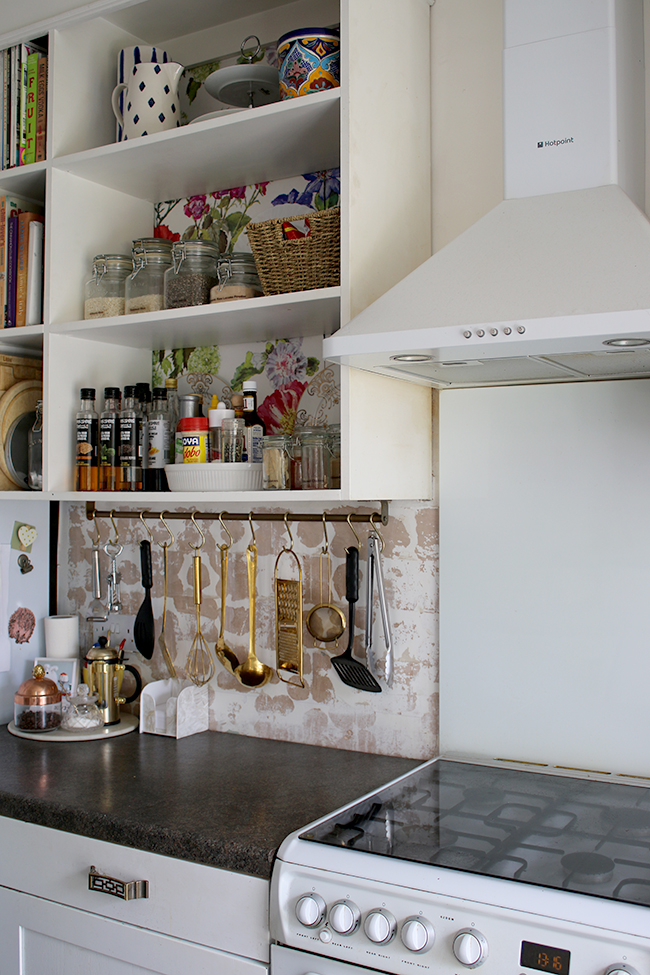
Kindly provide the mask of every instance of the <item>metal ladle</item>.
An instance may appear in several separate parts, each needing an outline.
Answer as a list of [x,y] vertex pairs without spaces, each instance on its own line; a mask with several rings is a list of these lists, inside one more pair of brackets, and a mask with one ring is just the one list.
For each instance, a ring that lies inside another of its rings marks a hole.
[[[333,604],[331,598],[331,560],[326,525],[325,513],[323,513],[324,544],[319,557],[320,587],[319,603],[311,609],[307,617],[306,624],[307,630],[314,639],[322,643],[336,642],[343,635],[347,624],[345,616],[340,608]],[[327,600],[325,601],[323,595],[323,563],[326,558],[327,568]]]
[[271,668],[259,661],[255,654],[255,608],[256,586],[257,550],[255,542],[255,535],[252,523],[252,512],[249,519],[253,540],[248,546],[246,551],[247,563],[249,603],[249,654],[245,661],[236,668],[235,674],[243,685],[250,687],[260,687],[264,685],[271,679],[273,672]]
[[230,543],[224,543],[219,546],[221,555],[221,608],[220,631],[215,648],[215,655],[219,661],[229,673],[240,679],[236,671],[239,666],[239,660],[236,654],[226,645],[224,636],[227,588],[228,558],[229,549],[233,543],[233,538],[223,521],[223,513],[220,513],[219,518],[222,527],[230,539]]

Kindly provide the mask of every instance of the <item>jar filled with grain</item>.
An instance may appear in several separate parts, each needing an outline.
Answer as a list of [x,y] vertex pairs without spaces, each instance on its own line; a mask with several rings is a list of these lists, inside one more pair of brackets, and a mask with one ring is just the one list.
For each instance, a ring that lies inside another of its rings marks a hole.
[[172,241],[159,238],[143,238],[132,242],[132,272],[126,280],[125,293],[125,314],[147,313],[164,309],[164,277],[166,270],[172,266]]
[[218,246],[215,242],[201,239],[197,240],[173,242],[172,251],[172,266],[165,271],[164,286],[165,308],[177,308],[210,303],[210,290],[217,284],[217,261],[219,254]]
[[217,273],[218,283],[210,290],[210,303],[258,297],[264,293],[257,271],[255,261],[252,254],[247,252],[234,252],[230,254],[221,254],[218,259]]
[[291,486],[291,449],[292,437],[287,434],[264,435],[263,442],[263,490],[289,490]]
[[86,320],[124,315],[125,310],[125,282],[127,277],[132,271],[132,261],[128,256],[119,254],[101,254],[94,257],[92,275],[85,283],[84,290],[84,319]]

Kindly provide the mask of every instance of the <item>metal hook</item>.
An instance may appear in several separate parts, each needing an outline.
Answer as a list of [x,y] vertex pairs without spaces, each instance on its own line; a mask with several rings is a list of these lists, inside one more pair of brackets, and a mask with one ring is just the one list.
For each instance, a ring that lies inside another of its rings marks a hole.
[[96,518],[97,513],[95,508],[93,509],[92,516],[93,523],[96,536],[94,539],[91,538],[92,545],[97,548],[101,546],[101,536],[98,524]]
[[376,522],[375,521],[375,517],[381,521],[381,516],[377,512],[373,512],[370,517],[371,528],[375,533],[378,537],[380,542],[380,550],[383,554],[385,547],[385,540]]
[[154,539],[151,531],[146,523],[144,516],[149,513],[149,509],[145,509],[140,512],[139,517],[149,537],[150,542],[153,543]]
[[294,540],[289,526],[288,519],[288,512],[284,512],[284,519],[285,527],[288,533],[290,540],[290,544],[289,551],[293,551]]
[[253,512],[251,511],[248,516],[249,522],[250,527],[252,535],[252,545],[255,546],[256,544],[256,538],[252,520],[253,516]]
[[[351,515],[352,514],[348,513],[346,520],[351,530],[355,537],[357,542],[357,545],[360,549],[361,543],[359,536],[353,526],[351,520]],[[345,548],[346,554],[349,550],[349,546]]]
[[170,537],[170,541],[164,542],[158,542],[159,546],[163,548],[166,548],[173,544],[175,540],[175,537],[168,525],[164,517],[165,514],[168,513],[166,509],[160,513],[160,520],[164,526],[168,533]]
[[118,546],[119,542],[119,533],[114,518],[114,509],[112,509],[109,516],[115,533],[115,540],[109,540],[110,544],[115,545],[113,546]]
[[322,554],[327,554],[329,551],[329,543],[326,526],[326,515],[323,511],[322,518],[323,527],[325,543],[322,549]]
[[223,520],[223,515],[227,512],[222,512],[218,515],[218,519],[221,525],[221,526],[228,536],[230,540],[229,543],[224,543],[219,547],[223,549],[228,549],[233,545],[234,541],[233,537]]
[[189,546],[196,551],[198,551],[204,546],[206,539],[204,534],[202,530],[196,521],[195,517],[197,512],[193,511],[191,515],[191,519],[198,531],[201,536],[202,542],[198,545],[193,545],[190,541]]

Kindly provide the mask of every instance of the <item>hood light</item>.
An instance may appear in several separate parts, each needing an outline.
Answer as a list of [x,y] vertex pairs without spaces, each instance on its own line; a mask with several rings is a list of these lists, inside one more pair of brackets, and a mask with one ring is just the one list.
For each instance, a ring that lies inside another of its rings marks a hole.
[[400,355],[396,355],[389,357],[393,361],[397,361],[401,362],[414,363],[428,362],[433,361],[434,356],[421,354],[402,354]]
[[607,346],[618,348],[632,348],[650,345],[650,340],[642,338],[617,338],[615,339],[606,340],[602,343]]

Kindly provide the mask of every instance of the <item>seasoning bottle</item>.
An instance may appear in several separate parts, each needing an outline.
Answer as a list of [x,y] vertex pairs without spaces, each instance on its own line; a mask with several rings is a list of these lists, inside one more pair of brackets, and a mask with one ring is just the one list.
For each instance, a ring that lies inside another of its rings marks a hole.
[[302,449],[300,433],[303,432],[296,429],[292,437],[291,456],[291,490],[302,490]]
[[99,425],[99,490],[116,491],[120,489],[120,463],[119,450],[120,446],[119,435],[120,418],[119,413],[119,404],[120,390],[116,387],[105,387],[104,392],[104,409],[101,414]]
[[341,485],[341,443],[340,424],[335,424],[328,428],[328,442],[330,453],[330,488],[335,489],[340,489]]
[[28,464],[28,487],[32,490],[42,490],[43,485],[42,468],[42,414],[43,400],[38,400],[36,407],[36,414],[34,424],[28,432],[27,454]]
[[153,390],[153,406],[149,418],[148,468],[145,474],[145,490],[160,492],[169,490],[166,473],[164,467],[169,464],[170,430],[169,417],[167,407],[167,389],[158,387]]
[[93,261],[93,272],[91,277],[86,281],[84,291],[84,320],[124,315],[125,307],[125,279],[132,270],[132,260],[125,255],[115,254],[96,255]]
[[175,463],[175,434],[179,419],[179,407],[177,387],[177,378],[166,378],[165,385],[167,396],[167,410],[169,423],[170,437],[170,456],[169,463]]
[[190,417],[196,417],[201,414],[202,402],[202,397],[197,394],[185,394],[178,397],[179,415],[179,420],[174,433],[175,447],[174,445],[175,454],[174,463],[183,463],[183,453],[182,432],[180,428],[180,421]]
[[245,426],[243,418],[232,417],[224,420],[222,426],[222,460],[226,463],[240,463],[244,459],[245,443]]
[[235,414],[235,418],[243,418],[243,410],[244,398],[242,394],[238,393],[233,393],[231,396],[231,406]]
[[76,454],[74,491],[98,491],[98,466],[99,462],[98,445],[99,417],[95,409],[95,398],[96,392],[94,388],[82,388],[80,392],[80,409],[76,414]]
[[179,426],[182,435],[183,451],[183,463],[206,463],[208,459],[208,419],[204,417],[189,417],[181,420]]
[[246,443],[246,451],[248,462],[262,463],[262,445],[266,430],[265,424],[259,416],[257,410],[257,382],[253,380],[246,380],[242,385],[244,399],[243,408],[243,416],[245,425]]
[[208,415],[210,442],[209,458],[210,462],[222,462],[222,425],[224,420],[228,418],[234,418],[234,411],[226,408],[226,404],[220,401],[215,408],[209,410]]
[[151,410],[152,396],[149,383],[141,383],[136,384],[136,406],[139,410],[140,416],[140,423],[138,445],[138,456],[141,467],[143,471],[143,486],[145,486],[147,477],[149,449],[149,415]]
[[231,254],[219,254],[217,266],[217,275],[218,283],[210,290],[210,303],[256,297],[262,295],[263,291],[253,255],[247,252],[235,252]]
[[300,437],[302,452],[302,490],[320,490],[329,488],[330,466],[329,467],[330,452],[326,430],[319,428],[306,428]]
[[291,436],[287,434],[264,435],[263,442],[263,490],[289,490],[291,486]]
[[143,489],[143,471],[139,452],[142,427],[142,416],[136,402],[136,387],[128,384],[124,389],[124,401],[123,408],[120,414],[120,459],[121,479],[120,490],[135,491]]
[[209,303],[211,289],[217,282],[216,264],[219,253],[218,245],[212,241],[200,239],[189,241],[175,241],[172,248],[172,266],[165,271],[164,286],[165,308],[177,308],[205,304]]
[[132,252],[132,272],[125,280],[125,314],[150,313],[164,308],[164,273],[172,264],[171,252],[172,242],[162,238],[143,238],[133,241]]

